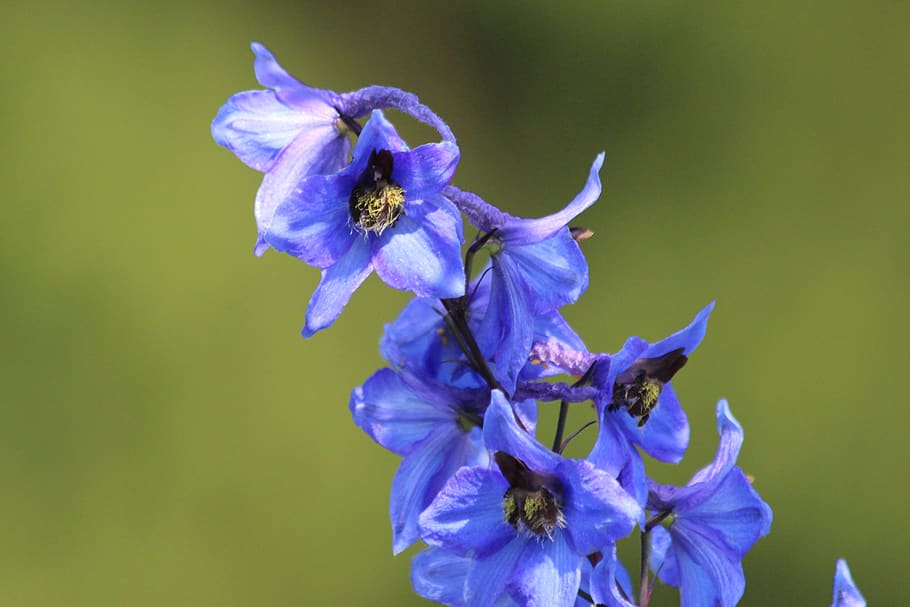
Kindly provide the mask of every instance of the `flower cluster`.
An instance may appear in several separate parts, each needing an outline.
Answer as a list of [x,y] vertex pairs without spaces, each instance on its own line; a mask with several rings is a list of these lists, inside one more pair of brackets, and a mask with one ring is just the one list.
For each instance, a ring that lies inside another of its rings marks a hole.
[[[306,86],[289,75],[262,44],[253,43],[256,78],[265,89],[237,93],[220,109],[211,127],[215,140],[264,177],[255,199],[258,255],[271,247],[321,269],[321,279],[309,302],[303,333],[306,337],[330,326],[373,270],[385,284],[416,296],[385,330],[379,348],[387,364],[351,392],[350,409],[355,423],[378,444],[403,458],[391,486],[392,551],[398,553],[419,541],[427,547],[413,559],[412,582],[418,595],[452,606],[647,606],[656,581],[678,588],[682,607],[733,607],[744,594],[743,556],[770,528],[773,514],[736,462],[744,434],[725,400],[716,406],[719,447],[714,460],[682,487],[659,484],[647,476],[643,454],[662,462],[680,463],[689,445],[689,422],[671,383],[703,340],[713,302],[680,331],[653,343],[631,336],[615,354],[590,351],[559,311],[578,300],[588,286],[588,267],[580,244],[593,233],[569,224],[600,197],[603,154],[596,155],[581,190],[563,209],[541,219],[515,217],[452,183],[461,152],[448,125],[411,93],[378,85],[343,94]],[[382,110],[393,109],[436,128],[441,140],[409,148]],[[637,593],[617,554],[616,545],[639,529],[643,562]],[[864,605],[844,563],[838,563],[834,605]],[[557,435],[546,446],[536,432],[538,409],[558,401]],[[597,423],[595,447],[583,458],[566,457],[565,449],[584,428]],[[565,437],[566,413],[587,402],[593,411],[590,424]],[[479,234],[463,250],[465,218]]]

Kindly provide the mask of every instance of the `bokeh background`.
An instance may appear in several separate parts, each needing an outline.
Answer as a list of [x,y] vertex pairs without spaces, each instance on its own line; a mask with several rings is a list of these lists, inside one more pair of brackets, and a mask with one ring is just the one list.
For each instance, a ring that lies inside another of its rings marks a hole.
[[[580,189],[594,154],[605,149],[604,196],[579,222],[597,233],[585,245],[593,280],[584,298],[565,312],[593,350],[615,351],[631,333],[655,340],[684,325],[708,300],[718,300],[706,340],[675,383],[693,425],[690,454],[681,465],[654,468],[659,480],[681,482],[714,455],[714,402],[726,396],[747,432],[741,463],[775,512],[773,530],[746,558],[747,590],[741,605],[828,605],[835,558],[845,556],[871,605],[904,604],[910,555],[907,377],[910,93],[910,7],[906,1],[787,3],[293,2],[122,2],[5,2],[0,10],[0,172],[3,235],[0,239],[0,605],[421,605],[409,588],[409,554],[391,557],[387,490],[398,462],[353,426],[347,406],[349,391],[382,364],[375,347],[383,327],[408,299],[371,278],[333,328],[306,342],[298,333],[318,272],[274,251],[255,259],[252,202],[260,177],[211,140],[208,127],[218,108],[233,92],[255,88],[250,40],[267,43],[291,72],[312,85],[344,91],[379,82],[415,91],[452,125],[463,151],[456,182],[519,215],[542,215],[562,207]],[[433,138],[430,130],[399,120],[413,145]],[[549,437],[555,410],[544,407],[542,432]],[[663,591],[652,604],[673,605],[676,596]]]

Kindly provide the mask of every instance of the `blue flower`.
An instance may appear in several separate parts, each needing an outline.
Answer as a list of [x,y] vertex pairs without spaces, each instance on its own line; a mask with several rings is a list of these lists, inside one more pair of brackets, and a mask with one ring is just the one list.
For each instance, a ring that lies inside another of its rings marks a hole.
[[598,173],[605,157],[601,152],[592,164],[586,184],[580,193],[560,212],[538,219],[517,218],[502,212],[473,194],[450,187],[446,191],[478,228],[492,235],[488,242],[492,247],[492,282],[489,308],[480,331],[491,340],[490,346],[502,370],[504,388],[511,393],[528,357],[533,340],[532,325],[526,321],[576,301],[588,285],[588,270],[585,258],[567,226],[568,222],[594,203],[602,192]]
[[661,520],[670,527],[657,526],[650,530],[652,537],[652,552],[651,565],[663,582],[680,589],[681,607],[734,607],[746,589],[741,560],[758,539],[769,532],[772,519],[772,511],[753,489],[749,480],[735,464],[743,439],[742,428],[730,411],[727,402],[722,400],[717,405],[717,421],[720,443],[713,463],[695,474],[686,487],[665,486],[651,482],[647,509],[655,514],[652,525]]
[[255,251],[258,256],[268,250],[267,235],[276,208],[307,175],[333,174],[347,165],[351,149],[348,133],[360,131],[355,119],[367,115],[373,108],[393,107],[435,127],[446,141],[455,141],[450,129],[412,94],[390,87],[373,86],[343,94],[307,86],[288,74],[264,45],[254,42],[250,45],[255,55],[254,70],[258,82],[267,89],[246,91],[233,95],[220,109],[211,126],[213,138],[250,167],[266,174],[257,193],[254,210],[258,232]]
[[460,248],[463,239],[460,213],[440,192],[453,176],[459,156],[457,145],[450,143],[426,144],[410,150],[381,112],[375,110],[363,130],[354,149],[352,163],[337,174],[309,176],[276,209],[266,237],[270,245],[322,270],[322,278],[309,304],[303,334],[309,336],[333,323],[357,288],[374,269],[387,285],[423,296],[445,298],[459,297],[464,291],[464,271]]
[[[483,466],[490,462],[489,454],[483,444],[481,428],[485,411],[490,400],[490,388],[462,389],[438,383],[405,370],[400,374],[388,369],[381,369],[352,392],[349,406],[356,424],[379,444],[404,458],[393,480],[390,501],[390,515],[393,532],[393,551],[397,554],[419,539],[417,523],[419,515],[438,493],[448,479],[462,466]],[[536,421],[536,403],[528,400],[518,407],[524,425],[532,429]]]
[[867,603],[854,583],[849,569],[845,560],[839,559],[837,562],[834,583],[833,599],[831,607],[865,607]]
[[714,306],[713,302],[701,310],[687,327],[653,344],[637,337],[628,339],[621,350],[613,355],[598,355],[591,374],[591,385],[598,390],[595,399],[599,421],[599,436],[589,459],[600,467],[615,475],[623,475],[623,485],[643,502],[647,491],[643,462],[634,445],[639,445],[647,453],[658,460],[675,463],[682,459],[689,442],[689,423],[669,380],[697,347],[705,335],[708,318]]
[[621,489],[615,480],[586,461],[566,459],[548,450],[520,428],[510,405],[500,391],[494,391],[484,424],[484,442],[494,453],[497,468],[461,468],[419,518],[423,541],[459,556],[472,556],[472,562],[465,582],[464,597],[466,605],[490,607],[506,592],[520,604],[570,606],[575,603],[581,580],[581,573],[586,556],[630,533],[641,514],[639,504]]

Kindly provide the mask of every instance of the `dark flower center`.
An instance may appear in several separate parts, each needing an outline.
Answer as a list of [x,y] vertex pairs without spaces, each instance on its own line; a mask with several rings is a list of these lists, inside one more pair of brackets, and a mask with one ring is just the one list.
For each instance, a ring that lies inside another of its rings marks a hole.
[[366,233],[373,232],[380,236],[387,228],[394,226],[404,209],[404,190],[392,180],[393,157],[389,150],[372,151],[370,156],[366,170],[351,193],[349,204],[350,215],[355,225]]
[[559,499],[543,483],[550,479],[529,470],[522,461],[503,452],[495,452],[494,457],[502,473],[510,483],[510,487],[504,495],[502,505],[506,521],[518,531],[524,531],[539,538],[547,537],[551,539],[555,530],[566,526],[566,522]]
[[625,371],[616,378],[608,410],[613,411],[624,408],[630,416],[638,418],[638,427],[643,427],[656,407],[663,387],[686,363],[688,359],[683,353],[684,348],[679,348],[660,357],[645,359],[638,359]]

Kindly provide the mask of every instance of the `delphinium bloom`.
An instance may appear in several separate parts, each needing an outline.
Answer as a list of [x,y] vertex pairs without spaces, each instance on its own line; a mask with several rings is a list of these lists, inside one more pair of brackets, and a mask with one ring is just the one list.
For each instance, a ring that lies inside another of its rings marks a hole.
[[[355,423],[380,445],[403,457],[392,483],[390,509],[393,533],[393,551],[397,554],[419,539],[417,520],[419,515],[438,493],[447,480],[462,466],[486,466],[490,460],[488,451],[483,444],[481,428],[485,411],[490,401],[489,387],[460,388],[438,382],[407,369],[397,373],[387,368],[380,370],[352,392],[350,406]],[[533,428],[536,421],[536,403],[528,400],[517,407],[524,427]]]
[[503,212],[482,200],[479,196],[450,187],[445,191],[465,213],[471,223],[486,233],[487,243],[491,247],[492,275],[490,303],[479,333],[491,343],[484,349],[493,351],[501,369],[503,387],[510,392],[514,389],[519,373],[527,361],[533,339],[530,327],[526,320],[549,312],[576,301],[588,285],[588,269],[584,256],[566,224],[596,201],[601,192],[599,173],[604,157],[602,152],[596,157],[583,190],[561,211],[543,218],[531,219],[515,217]]
[[834,581],[833,599],[831,607],[866,607],[866,602],[853,580],[849,569],[845,560],[839,559],[836,565],[836,571]]
[[494,391],[484,422],[484,443],[494,454],[496,466],[463,468],[454,475],[420,518],[422,537],[426,542],[456,555],[473,557],[464,586],[464,603],[476,607],[489,607],[507,593],[520,604],[570,606],[574,604],[580,587],[583,562],[588,555],[629,534],[641,515],[640,506],[618,484],[615,479],[586,461],[566,459],[547,449],[519,427],[511,406],[501,392]]
[[652,345],[638,337],[629,338],[620,351],[613,355],[597,355],[590,376],[590,383],[597,391],[595,398],[599,424],[597,441],[589,459],[607,471],[623,477],[624,485],[643,502],[647,491],[643,462],[634,445],[640,446],[646,453],[661,461],[676,463],[682,459],[689,442],[689,423],[669,380],[686,362],[689,356],[698,346],[705,335],[708,318],[714,306],[713,302],[700,311],[689,325]]
[[267,90],[250,90],[233,95],[220,109],[211,126],[213,138],[250,167],[265,174],[256,196],[254,211],[258,233],[255,253],[260,256],[268,247],[265,237],[269,230],[275,209],[298,185],[301,180],[310,175],[333,174],[348,164],[351,148],[348,133],[358,133],[361,127],[355,120],[366,115],[374,108],[394,107],[438,129],[444,140],[454,142],[454,137],[448,127],[413,95],[392,87],[373,86],[343,94],[307,86],[288,74],[264,45],[253,41],[251,46],[255,56],[254,69],[257,81]]
[[338,317],[354,291],[374,270],[387,285],[423,296],[445,298],[458,297],[464,293],[464,271],[460,248],[463,239],[460,213],[440,192],[453,176],[459,156],[458,146],[448,142],[425,144],[410,150],[380,110],[376,110],[364,127],[354,148],[352,164],[334,175],[314,175],[306,178],[276,209],[266,239],[275,249],[292,255],[322,270],[321,280],[309,303],[303,332],[306,337],[330,325]]
[[651,481],[647,509],[652,516],[646,528],[651,535],[652,556],[651,565],[663,582],[680,589],[681,607],[732,607],[738,603],[746,587],[741,560],[758,539],[769,532],[772,519],[772,511],[753,489],[750,481],[736,464],[743,437],[742,427],[733,416],[726,401],[721,400],[717,407],[717,427],[721,439],[713,463],[696,473],[685,487],[664,486]]

